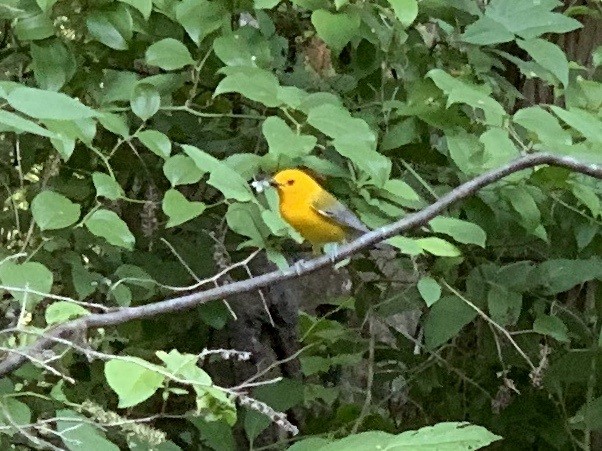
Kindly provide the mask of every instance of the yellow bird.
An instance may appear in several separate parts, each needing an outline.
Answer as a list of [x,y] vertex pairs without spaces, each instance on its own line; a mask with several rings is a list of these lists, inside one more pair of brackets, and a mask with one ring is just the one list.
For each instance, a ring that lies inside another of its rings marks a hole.
[[318,252],[323,245],[329,243],[339,243],[350,237],[358,236],[370,231],[353,212],[320,186],[320,184],[304,171],[297,169],[286,169],[277,173],[269,182],[272,186],[276,187],[279,195],[279,205],[281,216],[311,244],[314,252]]

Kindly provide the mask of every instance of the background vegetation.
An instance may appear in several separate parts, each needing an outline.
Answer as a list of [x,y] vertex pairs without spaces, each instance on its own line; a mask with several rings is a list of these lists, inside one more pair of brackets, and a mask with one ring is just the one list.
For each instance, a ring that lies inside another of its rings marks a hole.
[[[318,0],[4,0],[0,5],[0,196],[1,282],[0,447],[103,450],[132,449],[344,449],[401,444],[419,449],[472,449],[490,444],[491,449],[599,449],[602,445],[601,324],[602,183],[590,175],[602,161],[601,4],[599,0],[384,0],[380,1]],[[252,188],[251,182],[284,167],[303,166],[323,176],[324,184],[374,229],[424,208],[460,184],[535,151],[573,157],[578,169],[543,165],[514,173],[447,209],[429,223],[388,241],[398,251],[364,251],[341,264],[299,278],[291,277],[221,299],[237,281],[281,269],[305,254],[299,238],[279,217],[275,192]],[[218,290],[212,300],[186,311],[134,316],[160,301],[211,288]]]

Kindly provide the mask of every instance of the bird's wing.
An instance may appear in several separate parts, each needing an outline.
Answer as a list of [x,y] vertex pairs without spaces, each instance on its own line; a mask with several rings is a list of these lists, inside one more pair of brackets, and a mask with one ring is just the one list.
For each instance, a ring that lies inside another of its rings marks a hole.
[[322,192],[313,199],[311,205],[314,210],[320,214],[343,226],[354,230],[363,233],[369,232],[369,230],[353,212],[329,193],[323,190]]

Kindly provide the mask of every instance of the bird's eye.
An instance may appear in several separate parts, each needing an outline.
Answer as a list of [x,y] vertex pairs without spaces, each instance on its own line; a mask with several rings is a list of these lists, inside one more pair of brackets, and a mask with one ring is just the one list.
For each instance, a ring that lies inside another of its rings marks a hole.
[[287,181],[288,186],[289,185],[293,185],[295,182],[295,180],[291,179]]

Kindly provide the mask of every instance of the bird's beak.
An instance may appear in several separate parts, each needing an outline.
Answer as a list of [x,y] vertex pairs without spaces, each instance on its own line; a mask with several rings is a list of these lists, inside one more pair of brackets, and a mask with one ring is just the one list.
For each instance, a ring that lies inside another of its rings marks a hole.
[[269,180],[269,184],[273,187],[277,188],[281,185],[272,178],[270,179]]

